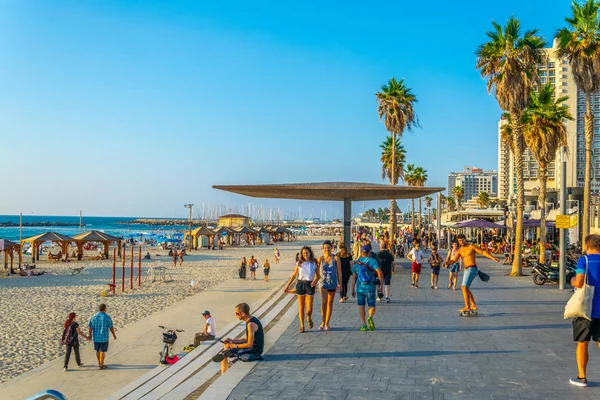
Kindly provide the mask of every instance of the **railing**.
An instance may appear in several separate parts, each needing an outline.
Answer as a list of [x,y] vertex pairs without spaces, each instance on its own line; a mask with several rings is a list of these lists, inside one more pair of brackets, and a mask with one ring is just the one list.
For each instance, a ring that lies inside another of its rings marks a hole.
[[67,397],[60,393],[60,392],[50,389],[52,390],[46,390],[37,394],[33,395],[25,400],[42,400],[46,399],[51,400],[67,400]]

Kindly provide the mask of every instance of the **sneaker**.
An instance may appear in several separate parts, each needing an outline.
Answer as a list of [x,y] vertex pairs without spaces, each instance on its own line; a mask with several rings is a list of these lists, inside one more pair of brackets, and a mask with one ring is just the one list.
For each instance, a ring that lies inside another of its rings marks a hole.
[[431,285],[431,289],[434,289],[434,287],[435,286]]
[[390,301],[391,301],[389,297],[386,297],[386,303],[390,303]]
[[375,325],[373,320],[372,317],[369,316],[367,320],[368,325],[370,330],[373,331],[375,330]]
[[67,366],[66,368],[65,366],[63,369],[64,372],[67,372],[68,370]]
[[417,285],[415,285],[415,288],[419,288],[419,286]]
[[84,363],[81,363],[77,365],[79,368],[83,367],[84,365]]
[[587,379],[586,378],[582,378],[577,377],[573,378],[569,378],[571,379],[569,380],[572,385],[574,385],[582,387],[587,387],[588,385]]
[[381,298],[377,297],[376,300],[378,302],[382,301],[381,300]]
[[411,285],[411,287],[413,287],[414,289],[415,286],[413,282]]
[[362,325],[360,328],[360,331],[367,331],[367,327],[366,325]]
[[339,301],[340,303],[344,303],[345,302],[345,298],[341,298]]
[[435,287],[433,288],[437,290],[439,288],[437,286],[433,286]]

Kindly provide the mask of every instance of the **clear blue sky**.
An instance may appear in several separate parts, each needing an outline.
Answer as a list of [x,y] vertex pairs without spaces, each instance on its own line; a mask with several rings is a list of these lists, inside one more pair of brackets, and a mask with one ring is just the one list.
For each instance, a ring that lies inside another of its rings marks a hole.
[[[387,134],[377,115],[374,93],[391,77],[404,78],[419,99],[416,109],[423,127],[403,137],[408,162],[428,169],[430,186],[446,186],[448,172],[470,165],[497,170],[497,120],[500,112],[474,67],[476,46],[485,41],[492,20],[503,23],[511,14],[520,18],[525,28],[538,28],[549,41],[570,10],[568,1],[445,2],[283,1],[51,1],[4,0],[0,2],[0,161],[2,172],[0,214],[26,213],[72,215],[83,209],[86,215],[137,216],[186,216],[183,203],[245,205],[250,199],[213,190],[212,184],[288,183],[310,181],[380,181],[379,145]],[[327,208],[333,216],[339,204],[253,200],[295,211],[300,204],[306,217],[311,209]]]

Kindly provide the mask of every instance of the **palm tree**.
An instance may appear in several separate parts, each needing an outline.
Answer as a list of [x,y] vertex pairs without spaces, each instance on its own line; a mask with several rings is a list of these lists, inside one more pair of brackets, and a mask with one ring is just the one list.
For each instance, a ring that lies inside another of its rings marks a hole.
[[[417,186],[425,186],[428,176],[427,177],[427,172],[424,168],[420,167],[417,167],[415,171],[416,185]],[[422,216],[422,200],[423,199],[419,198],[419,206],[418,223],[419,229],[421,229],[422,221],[421,222]]]
[[504,27],[493,21],[494,30],[486,32],[490,40],[479,47],[476,53],[477,57],[476,68],[480,70],[481,76],[487,79],[487,89],[489,93],[493,92],[501,109],[510,114],[512,126],[513,151],[515,163],[515,170],[517,189],[517,220],[515,234],[515,243],[514,260],[510,276],[522,275],[521,258],[524,200],[523,163],[523,152],[524,142],[521,121],[522,114],[529,104],[531,90],[538,82],[538,65],[542,59],[542,50],[545,45],[545,41],[536,30],[526,31],[521,37],[521,27],[518,19],[511,16]]
[[447,201],[448,208],[450,211],[454,211],[456,207],[456,203],[454,197],[450,195],[449,194],[446,198],[446,203]]
[[586,101],[586,107],[584,116],[585,126],[585,172],[583,210],[582,233],[584,238],[589,234],[590,210],[591,168],[593,129],[593,122],[594,118],[591,108],[591,94],[597,91],[600,86],[599,60],[600,56],[600,27],[598,15],[600,4],[593,0],[589,0],[580,5],[574,0],[571,6],[572,16],[565,18],[567,27],[561,29],[556,33],[557,47],[556,57],[566,58],[571,65],[573,76],[578,88],[585,93]]
[[[413,164],[408,164],[404,176],[404,180],[408,186],[417,186],[418,181],[417,176],[417,167]],[[411,232],[415,233],[415,226],[414,222],[415,218],[415,206],[414,197],[411,200],[412,205],[411,226]]]
[[457,209],[460,210],[461,208],[462,202],[464,195],[464,190],[462,186],[456,186],[453,190],[452,188],[452,193],[456,202]]
[[[567,146],[567,134],[564,120],[573,120],[568,108],[563,102],[569,99],[566,95],[555,100],[555,89],[550,83],[543,86],[537,91],[532,91],[530,104],[523,115],[523,130],[525,143],[539,164],[539,173],[538,178],[540,187],[538,201],[541,213],[540,220],[540,236],[542,248],[545,248],[546,240],[546,223],[545,208],[548,173],[548,165],[555,160],[556,154],[560,147]],[[540,251],[540,262],[545,263],[545,253]]]
[[[411,130],[415,127],[419,126],[418,118],[413,106],[418,100],[409,87],[405,86],[403,78],[399,81],[392,77],[387,84],[382,85],[381,90],[375,94],[378,105],[378,113],[380,120],[383,120],[386,128],[391,135],[392,141],[392,160],[391,165],[396,165],[396,143],[397,139],[401,139],[405,130]],[[395,200],[391,200],[391,231],[390,240],[393,253],[394,249],[396,227]],[[391,185],[396,185],[398,180],[395,168],[391,168],[392,173],[390,179]]]
[[[380,146],[382,151],[380,160],[382,164],[382,178],[384,181],[387,177],[392,185],[396,185],[399,179],[404,179],[404,174],[405,152],[404,148],[400,143],[400,141],[396,141],[395,156],[396,166],[395,171],[392,171],[392,165],[394,149],[392,148],[393,144],[393,136],[388,136],[384,142]],[[390,213],[390,220],[394,219],[398,208],[396,200],[392,198],[391,202]],[[392,175],[396,179],[392,182]]]
[[478,196],[477,202],[481,209],[485,209],[489,203],[490,199],[489,194],[486,192],[480,192]]

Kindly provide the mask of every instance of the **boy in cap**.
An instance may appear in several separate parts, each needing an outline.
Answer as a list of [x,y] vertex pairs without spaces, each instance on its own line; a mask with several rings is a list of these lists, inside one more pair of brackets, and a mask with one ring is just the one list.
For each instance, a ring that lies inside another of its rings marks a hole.
[[200,333],[196,333],[194,340],[194,346],[197,347],[204,341],[213,340],[215,339],[216,331],[216,324],[209,311],[205,310],[202,314],[205,320],[205,326],[204,331]]
[[[352,281],[352,296],[357,298],[357,303],[359,307],[359,313],[362,323],[360,330],[365,332],[367,327],[372,331],[376,329],[373,320],[376,309],[376,289],[374,284],[375,274],[379,279],[379,291],[383,290],[383,275],[376,260],[369,256],[371,249],[370,245],[365,245],[360,248],[360,258],[354,262]],[[369,316],[366,320],[365,307],[367,304],[369,308],[368,312]]]

